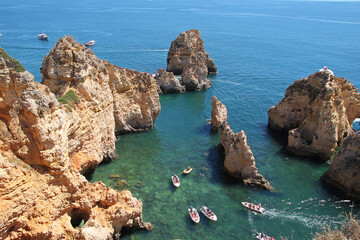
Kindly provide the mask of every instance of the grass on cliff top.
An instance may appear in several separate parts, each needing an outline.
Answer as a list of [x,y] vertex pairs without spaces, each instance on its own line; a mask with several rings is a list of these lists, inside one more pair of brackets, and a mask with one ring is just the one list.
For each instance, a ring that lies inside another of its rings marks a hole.
[[75,109],[75,104],[81,103],[80,102],[80,100],[76,93],[72,90],[69,90],[66,94],[62,96],[57,99],[59,103],[66,104],[68,106],[67,109],[70,110],[70,108]]
[[5,59],[8,59],[14,66],[16,72],[24,72],[25,70],[25,68],[21,65],[19,61],[15,59],[8,55],[8,54],[4,49],[0,47],[0,56]]

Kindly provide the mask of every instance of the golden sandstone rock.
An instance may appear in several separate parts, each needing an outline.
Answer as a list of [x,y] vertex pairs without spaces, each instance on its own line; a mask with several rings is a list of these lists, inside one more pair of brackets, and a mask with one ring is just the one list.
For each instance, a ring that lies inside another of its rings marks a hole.
[[293,152],[299,155],[312,156],[325,160],[329,159],[342,139],[348,135],[351,130],[351,122],[358,116],[360,116],[360,95],[357,90],[348,80],[334,76],[326,72],[318,72],[306,78],[295,81],[286,91],[285,96],[277,105],[270,108],[268,112],[269,122],[269,126],[271,129],[288,132],[288,149]]
[[[25,70],[21,70],[8,55],[0,54],[0,209],[0,239],[108,239],[118,235],[122,227],[152,228],[150,224],[144,223],[142,219],[142,202],[136,199],[127,191],[118,192],[106,187],[102,182],[90,183],[80,174],[96,166],[105,159],[112,159],[116,157],[115,146],[115,131],[122,132],[146,130],[152,127],[160,110],[160,106],[155,79],[149,74],[119,68],[97,58],[92,51],[77,43],[71,36],[60,39],[42,63],[43,84],[33,81],[33,76]],[[85,225],[79,228],[81,221]]]

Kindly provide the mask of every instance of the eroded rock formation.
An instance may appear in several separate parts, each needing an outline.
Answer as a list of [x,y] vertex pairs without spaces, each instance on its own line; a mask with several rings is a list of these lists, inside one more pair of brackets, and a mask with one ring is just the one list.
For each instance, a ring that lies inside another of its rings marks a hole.
[[360,201],[360,132],[351,134],[342,141],[340,148],[336,156],[333,158],[328,170],[322,177],[322,179],[329,184],[335,187],[347,195],[356,200]]
[[211,128],[212,132],[218,132],[218,131],[223,124],[227,121],[227,109],[225,105],[219,101],[217,97],[215,96],[214,95],[211,102],[212,106],[212,111]]
[[272,188],[270,184],[258,171],[255,165],[255,159],[251,150],[247,143],[247,139],[246,135],[244,131],[238,133],[234,133],[227,122],[221,125],[220,134],[220,142],[223,147],[225,151],[225,155],[224,168],[226,172],[230,175],[239,179],[243,181],[247,185],[259,187],[263,189],[271,190]]
[[185,86],[186,91],[198,91],[203,90],[208,88],[212,85],[211,84],[210,80],[207,79],[208,71],[206,65],[197,63],[191,63],[185,67],[181,75],[181,77],[182,81]]
[[197,63],[206,65],[209,73],[212,74],[217,72],[217,68],[213,60],[209,56],[206,52],[204,48],[204,43],[200,36],[200,31],[195,29],[180,33],[178,37],[172,42],[168,53],[167,62],[167,71],[173,72],[174,74],[178,75],[182,73],[185,67],[192,63]]
[[298,155],[313,156],[326,160],[330,158],[338,144],[351,130],[351,123],[356,117],[360,115],[360,96],[357,89],[347,80],[343,78],[339,78],[326,72],[318,72],[306,78],[295,81],[285,92],[285,97],[277,105],[270,108],[268,112],[269,122],[269,127],[275,130],[285,131],[289,131],[288,142],[288,149]]
[[[142,203],[131,196],[130,192],[124,191],[119,193],[100,183],[89,183],[80,173],[98,164],[104,159],[115,158],[115,131],[121,132],[142,130],[151,128],[160,109],[155,79],[149,74],[119,68],[99,59],[89,50],[70,37],[61,38],[42,63],[43,84],[33,81],[33,76],[19,66],[14,60],[1,52],[0,57],[0,207],[2,213],[0,219],[0,239],[110,239],[120,231],[123,226],[146,228],[151,226],[142,221]],[[86,224],[81,228],[75,228],[83,219]],[[127,110],[121,115],[123,107]]]
[[180,83],[179,79],[176,78],[172,72],[168,72],[164,69],[159,69],[156,74],[155,77],[156,80],[159,87],[159,94],[164,93],[180,93],[185,91],[185,87],[182,85]]

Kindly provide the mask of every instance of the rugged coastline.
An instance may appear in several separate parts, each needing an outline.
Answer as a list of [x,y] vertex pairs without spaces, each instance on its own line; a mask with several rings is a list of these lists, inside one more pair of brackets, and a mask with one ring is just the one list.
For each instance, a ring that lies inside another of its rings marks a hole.
[[[142,202],[134,198],[129,191],[118,192],[106,186],[100,182],[90,183],[81,174],[94,167],[104,160],[110,160],[116,157],[115,146],[115,133],[146,130],[152,128],[160,109],[159,98],[155,79],[149,74],[120,68],[96,57],[92,51],[77,42],[71,37],[65,36],[56,43],[54,47],[44,59],[41,71],[43,75],[42,84],[34,81],[34,77],[9,56],[4,54],[0,55],[0,124],[1,128],[0,147],[1,172],[0,176],[2,211],[0,234],[1,239],[16,239],[20,238],[45,239],[55,238],[74,239],[101,239],[118,238],[122,227],[130,227],[151,229],[151,224],[142,221]],[[85,223],[83,227],[78,227],[81,222]]]

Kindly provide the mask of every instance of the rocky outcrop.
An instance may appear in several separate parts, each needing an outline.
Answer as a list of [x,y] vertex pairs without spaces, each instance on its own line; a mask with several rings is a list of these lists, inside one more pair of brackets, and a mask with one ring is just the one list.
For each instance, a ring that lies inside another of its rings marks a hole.
[[238,133],[234,133],[226,121],[221,127],[220,131],[220,142],[224,149],[225,153],[224,168],[226,172],[230,175],[243,181],[247,185],[259,187],[263,189],[271,190],[272,188],[270,184],[258,171],[255,165],[255,159],[251,150],[247,143],[247,139],[246,135],[244,131]]
[[[142,202],[132,197],[129,191],[118,192],[106,187],[102,182],[90,183],[81,175],[71,169],[67,169],[59,175],[41,174],[14,156],[6,152],[7,156],[0,155],[0,189],[1,201],[0,208],[1,212],[0,219],[0,239],[7,239],[112,239],[114,234],[118,234],[122,227],[152,228],[149,224],[142,222]],[[81,228],[80,222],[84,224]]]
[[286,91],[285,96],[277,105],[270,108],[268,112],[269,122],[269,127],[274,130],[289,131],[288,140],[288,149],[298,155],[311,156],[326,160],[330,158],[338,144],[351,130],[350,124],[356,117],[360,115],[360,96],[357,89],[351,83],[345,79],[334,76],[326,72],[318,72],[306,78],[295,81]]
[[203,64],[195,63],[191,63],[185,67],[181,75],[181,77],[182,81],[185,86],[186,91],[198,91],[206,89],[210,87],[211,86],[211,82],[207,78],[208,71],[207,67]]
[[[111,132],[123,133],[137,131],[147,130],[153,127],[156,119],[161,109],[157,89],[156,80],[148,73],[144,73],[128,69],[120,68],[106,61],[98,59],[91,50],[78,43],[71,37],[64,37],[58,41],[56,45],[44,59],[42,68],[43,78],[43,84],[47,85],[56,96],[60,97],[70,90],[74,90],[78,95],[81,103],[77,109],[80,116],[89,117],[96,122],[102,121],[102,125],[107,129],[99,129],[99,133],[95,137],[102,140],[104,135],[109,136]],[[78,129],[78,131],[87,132],[87,129]],[[92,128],[93,124],[84,127]],[[107,152],[105,148],[102,152]]]
[[166,93],[181,93],[185,91],[185,87],[182,85],[180,83],[179,79],[176,78],[172,72],[168,72],[164,69],[159,69],[156,74],[155,77],[156,80],[159,87],[159,94]]
[[[89,50],[77,43],[70,36],[59,40],[44,61],[42,71],[44,85],[33,81],[33,76],[22,68],[12,59],[0,53],[0,209],[2,213],[0,217],[0,239],[110,239],[118,234],[123,226],[146,228],[151,226],[142,221],[142,203],[131,196],[131,192],[125,191],[119,193],[100,183],[89,183],[80,173],[98,164],[104,159],[115,158],[115,131],[116,107],[114,102],[118,95],[124,94],[123,103],[136,110],[135,104],[139,105],[142,129],[150,128],[155,120],[160,108],[155,80],[138,72],[130,70],[123,70],[128,78],[113,79],[106,68],[108,64],[99,59]],[[77,227],[81,222],[86,224],[82,227]],[[132,128],[138,130],[138,126]]]
[[348,196],[358,201],[360,200],[360,132],[351,134],[342,141],[340,148],[338,152],[335,157],[333,157],[330,165],[328,170],[322,177],[323,180],[346,194]]
[[219,101],[217,97],[215,96],[214,95],[211,102],[212,106],[212,110],[211,127],[212,132],[218,132],[218,131],[223,124],[227,121],[227,109],[225,105]]
[[121,134],[129,132],[133,132],[147,130],[153,128],[156,119],[161,109],[156,81],[151,74],[123,68],[120,68],[108,62],[103,61],[109,74],[109,82],[114,101],[114,106],[115,128],[116,133]]
[[173,72],[174,74],[179,75],[182,73],[185,67],[192,63],[197,63],[206,65],[209,73],[213,74],[217,72],[217,68],[213,60],[209,56],[206,52],[204,48],[204,43],[200,37],[200,31],[193,29],[182,33],[173,41],[171,43],[167,58],[167,71]]

